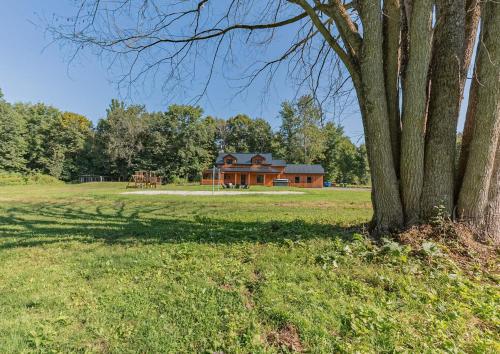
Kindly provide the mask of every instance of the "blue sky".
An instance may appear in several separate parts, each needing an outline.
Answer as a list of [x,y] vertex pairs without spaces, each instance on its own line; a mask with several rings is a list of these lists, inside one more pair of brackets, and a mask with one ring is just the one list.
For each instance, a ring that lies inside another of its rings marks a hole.
[[[149,111],[164,110],[171,103],[187,103],[193,96],[188,92],[172,101],[167,100],[169,96],[153,85],[136,87],[131,97],[127,97],[117,89],[104,62],[100,62],[99,58],[88,54],[79,57],[70,66],[65,58],[65,52],[57,45],[48,46],[50,38],[45,35],[43,26],[39,26],[41,18],[50,18],[54,13],[61,14],[72,13],[71,0],[3,0],[3,10],[0,14],[0,42],[4,48],[0,57],[0,86],[8,102],[43,102],[65,110],[83,114],[95,122],[105,114],[105,110],[112,98],[123,98],[129,103],[145,104]],[[295,98],[296,89],[287,79],[285,71],[279,71],[269,90],[264,92],[263,80],[259,80],[256,84],[239,96],[235,97],[236,88],[224,78],[222,68],[218,68],[210,87],[208,96],[199,102],[207,114],[223,118],[227,118],[239,113],[245,113],[252,117],[261,117],[269,121],[274,129],[279,126],[278,115],[281,101]],[[333,118],[344,126],[346,132],[354,141],[359,141],[362,131],[361,121],[357,112],[357,106],[353,104],[341,114]],[[193,83],[193,93],[199,91],[201,83]],[[459,127],[460,131],[463,124],[463,111]]]

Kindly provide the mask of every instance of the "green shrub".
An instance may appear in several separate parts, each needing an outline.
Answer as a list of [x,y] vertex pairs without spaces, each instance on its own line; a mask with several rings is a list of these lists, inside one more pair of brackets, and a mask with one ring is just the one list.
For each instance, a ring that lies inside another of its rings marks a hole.
[[57,184],[64,183],[57,179],[57,178],[39,173],[22,174],[18,173],[4,172],[0,172],[0,186],[13,185],[21,185],[40,184],[42,185]]
[[16,185],[25,184],[24,178],[21,174],[15,173],[0,172],[0,185]]
[[171,180],[172,185],[173,184],[180,185],[185,185],[189,183],[189,182],[187,178],[177,177],[179,176],[173,176]]

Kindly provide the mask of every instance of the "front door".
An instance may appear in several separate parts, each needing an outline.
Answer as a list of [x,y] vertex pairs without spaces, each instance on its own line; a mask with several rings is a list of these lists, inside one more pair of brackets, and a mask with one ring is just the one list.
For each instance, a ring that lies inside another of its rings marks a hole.
[[246,175],[241,175],[240,178],[240,184],[242,185],[246,185]]

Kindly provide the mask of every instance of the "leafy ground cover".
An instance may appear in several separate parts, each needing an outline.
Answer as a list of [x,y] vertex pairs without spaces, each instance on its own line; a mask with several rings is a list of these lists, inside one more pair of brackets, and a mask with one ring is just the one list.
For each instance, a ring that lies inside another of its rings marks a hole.
[[[293,352],[499,352],[498,277],[481,269],[466,273],[435,244],[423,244],[423,254],[414,254],[409,247],[390,241],[375,243],[364,236],[363,225],[372,215],[368,191],[309,190],[303,195],[181,196],[122,195],[125,184],[3,186],[0,190],[0,352],[175,352],[226,353]],[[200,190],[208,187],[167,186],[171,188]]]

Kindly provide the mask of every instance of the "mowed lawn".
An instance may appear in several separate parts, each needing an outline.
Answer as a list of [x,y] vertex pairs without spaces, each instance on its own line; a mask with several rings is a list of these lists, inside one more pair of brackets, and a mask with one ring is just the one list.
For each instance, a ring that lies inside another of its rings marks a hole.
[[[227,196],[121,195],[126,185],[115,183],[98,184],[0,187],[0,353],[34,352],[189,353],[246,353],[299,351],[316,353],[347,352],[499,352],[499,291],[491,274],[466,275],[452,262],[438,255],[428,258],[418,257],[395,245],[377,246],[364,236],[362,225],[372,216],[369,191],[304,190],[305,195],[257,195]],[[210,189],[206,187],[174,187],[178,189]]]

